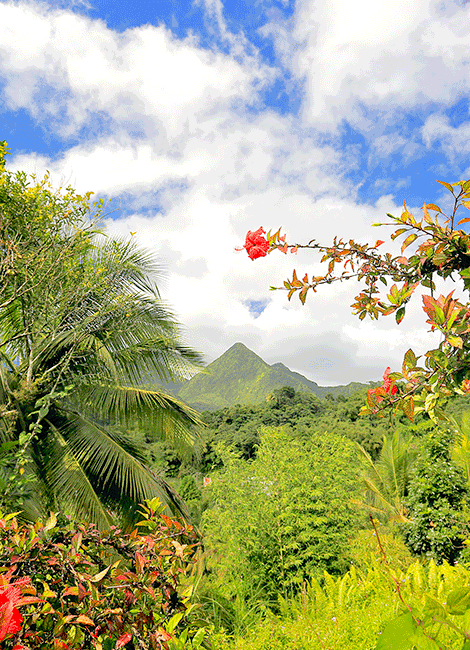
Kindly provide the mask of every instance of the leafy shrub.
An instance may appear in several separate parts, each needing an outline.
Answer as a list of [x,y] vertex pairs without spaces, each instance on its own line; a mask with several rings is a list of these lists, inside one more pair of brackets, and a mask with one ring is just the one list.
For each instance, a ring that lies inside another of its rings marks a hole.
[[[385,527],[377,521],[375,523],[379,531],[381,543],[386,555],[389,564],[398,570],[404,571],[416,561],[416,557],[414,557],[404,542],[397,524]],[[382,562],[382,556],[377,541],[377,537],[375,531],[369,528],[358,531],[350,540],[349,554],[352,564],[358,569],[366,571],[368,567],[373,566],[378,562]]]
[[136,530],[127,535],[114,526],[104,534],[91,524],[75,524],[64,519],[59,523],[53,514],[46,523],[20,525],[14,515],[0,516],[0,620],[13,619],[13,626],[3,628],[3,648],[18,650],[70,650],[81,647],[97,650],[128,649],[178,650],[202,647],[206,631],[194,616],[189,578],[196,559],[198,540],[192,528],[165,516],[158,501],[153,499],[143,510],[143,517]]
[[421,454],[416,463],[413,475],[409,485],[409,493],[406,503],[411,521],[403,526],[405,542],[414,553],[425,554],[439,562],[445,559],[451,562],[455,561],[463,548],[463,543],[466,535],[463,509],[468,498],[468,490],[464,474],[450,458],[449,446],[452,436],[451,432],[436,430],[424,437]]
[[237,590],[234,586],[241,581],[264,589],[266,598],[276,600],[278,591],[286,594],[298,589],[303,580],[326,569],[334,573],[346,570],[348,565],[346,557],[348,539],[357,522],[357,516],[350,501],[356,487],[357,461],[353,445],[345,439],[331,434],[323,434],[307,441],[297,439],[282,429],[264,428],[261,432],[261,443],[255,461],[247,462],[229,454],[224,457],[224,468],[218,476],[213,476],[211,490],[215,506],[204,513],[202,525],[210,555],[208,565],[227,596],[233,596]]

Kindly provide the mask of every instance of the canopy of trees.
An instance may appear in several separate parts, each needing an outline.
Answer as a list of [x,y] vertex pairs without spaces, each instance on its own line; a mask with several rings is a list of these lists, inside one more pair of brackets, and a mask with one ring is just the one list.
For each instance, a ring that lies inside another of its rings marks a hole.
[[5,169],[6,143],[0,147],[0,444],[4,455],[0,475],[3,501],[17,510],[19,504],[30,519],[50,510],[62,509],[105,526],[110,524],[110,510],[131,519],[139,502],[158,495],[175,509],[184,508],[180,499],[144,462],[144,451],[126,431],[128,425],[144,419],[152,425],[153,436],[178,444],[191,443],[191,427],[199,422],[197,414],[174,397],[141,387],[150,376],[170,380],[201,363],[200,355],[182,342],[177,322],[158,292],[159,269],[152,257],[132,243],[106,237],[97,225],[104,205],[90,203],[90,194],[80,197],[70,188],[53,192],[47,177],[39,182],[23,173],[12,174]]

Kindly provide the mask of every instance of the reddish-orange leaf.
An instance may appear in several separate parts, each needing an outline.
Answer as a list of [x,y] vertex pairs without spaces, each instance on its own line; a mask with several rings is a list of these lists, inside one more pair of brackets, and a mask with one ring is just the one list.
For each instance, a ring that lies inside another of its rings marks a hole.
[[116,642],[116,646],[115,647],[116,649],[124,647],[127,643],[132,640],[132,635],[129,633],[124,633],[124,634],[120,636]]
[[441,209],[436,205],[432,203],[430,203],[426,205],[427,209],[430,209],[438,212],[441,213]]
[[140,554],[140,553],[136,551],[135,554],[136,574],[141,574],[143,573],[143,569],[146,563],[146,561],[145,557]]

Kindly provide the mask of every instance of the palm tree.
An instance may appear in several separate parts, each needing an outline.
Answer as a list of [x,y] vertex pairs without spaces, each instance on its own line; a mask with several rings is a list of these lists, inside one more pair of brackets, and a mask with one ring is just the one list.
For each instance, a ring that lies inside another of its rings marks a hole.
[[403,523],[408,521],[407,510],[404,504],[411,475],[411,470],[418,454],[417,446],[413,437],[396,430],[390,438],[384,435],[382,449],[378,460],[374,462],[366,451],[358,445],[361,454],[365,462],[365,467],[362,477],[365,500],[355,504],[367,509],[383,519]]
[[[125,430],[131,424],[140,423],[153,431],[154,435],[181,446],[191,444],[194,429],[200,422],[196,412],[162,390],[144,386],[181,378],[202,364],[201,356],[181,342],[179,327],[168,306],[162,301],[156,283],[161,273],[152,258],[132,243],[111,239],[88,227],[72,257],[59,258],[63,267],[58,281],[31,283],[28,289],[16,298],[13,289],[0,314],[0,443],[6,451],[16,442],[14,461],[3,465],[4,488],[34,477],[33,490],[21,506],[29,518],[60,508],[106,527],[112,522],[112,512],[130,521],[143,499],[159,496],[173,511],[182,511],[184,504],[163,479],[156,476],[145,464],[145,452]],[[74,235],[68,226],[50,235],[54,242],[46,251],[55,250]],[[22,277],[22,287],[28,284]]]

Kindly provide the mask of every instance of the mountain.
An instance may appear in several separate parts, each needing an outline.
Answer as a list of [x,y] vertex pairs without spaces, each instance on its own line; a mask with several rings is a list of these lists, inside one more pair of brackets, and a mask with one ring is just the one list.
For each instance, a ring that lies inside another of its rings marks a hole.
[[165,386],[166,390],[198,410],[214,410],[237,404],[257,404],[264,400],[276,389],[291,385],[296,391],[312,392],[322,399],[330,392],[333,396],[343,395],[347,397],[363,388],[369,388],[369,385],[353,382],[344,386],[322,387],[298,373],[292,371],[280,362],[270,365],[240,342],[237,342],[202,371],[186,381]]

